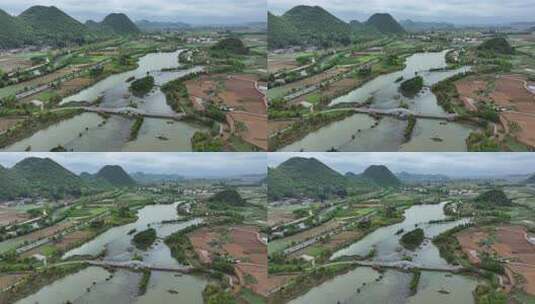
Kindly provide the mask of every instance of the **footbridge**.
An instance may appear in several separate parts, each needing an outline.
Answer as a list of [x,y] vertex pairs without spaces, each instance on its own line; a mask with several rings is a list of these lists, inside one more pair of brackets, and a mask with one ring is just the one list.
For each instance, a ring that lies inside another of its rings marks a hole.
[[140,116],[144,117],[166,119],[179,120],[183,119],[186,115],[185,113],[168,113],[170,112],[163,113],[153,112],[139,109],[131,107],[111,108],[99,107],[81,107],[79,108],[87,112],[91,112],[107,114],[111,115],[134,116]]
[[346,264],[356,265],[362,267],[368,267],[378,269],[382,268],[386,268],[404,271],[416,270],[425,271],[439,272],[460,273],[468,271],[466,268],[457,266],[430,266],[422,265],[409,261],[397,261],[393,262],[375,261],[364,261],[360,260],[342,259],[344,260],[337,261],[322,265],[323,266],[341,265]]
[[339,111],[351,111],[357,113],[372,115],[385,116],[389,116],[404,120],[408,119],[409,116],[413,116],[417,118],[450,121],[454,121],[458,118],[458,114],[441,114],[425,113],[414,111],[408,109],[402,108],[383,109],[369,108],[356,108],[353,107],[349,108],[336,108],[324,111],[322,113],[334,112]]
[[154,265],[140,261],[129,261],[121,262],[105,261],[85,260],[84,262],[90,265],[94,266],[114,268],[128,269],[137,270],[147,270],[156,271],[171,272],[187,274],[192,272],[195,268],[188,266],[168,266]]
[[57,108],[52,110],[52,112],[58,111],[69,110],[82,110],[88,112],[100,113],[101,114],[116,115],[134,117],[143,117],[163,119],[168,119],[180,121],[186,117],[186,113],[154,112],[140,109],[132,107],[123,107],[113,108],[90,106],[69,106]]

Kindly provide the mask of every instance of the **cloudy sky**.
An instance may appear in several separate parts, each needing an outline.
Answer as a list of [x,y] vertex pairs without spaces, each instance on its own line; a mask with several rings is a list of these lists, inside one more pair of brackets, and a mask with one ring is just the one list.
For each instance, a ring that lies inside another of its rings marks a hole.
[[229,177],[247,174],[266,174],[266,153],[12,153],[0,153],[0,166],[11,167],[17,162],[27,157],[48,157],[75,173],[87,172],[96,173],[103,165],[121,165],[128,173],[139,172],[162,174],[177,174],[188,177]]
[[307,5],[317,5],[321,6],[340,18],[347,21],[355,19],[362,21],[366,20],[372,13],[387,12],[393,15],[396,19],[401,20],[409,18],[416,21],[444,21],[463,24],[488,24],[523,21],[535,21],[535,0],[529,0],[365,0],[354,0],[350,1],[344,0],[269,0],[268,6],[270,11],[277,14],[281,14],[292,7],[300,4]]
[[391,171],[396,172],[406,171],[415,174],[443,174],[453,177],[498,176],[535,173],[535,154],[531,153],[398,153],[324,153],[270,153],[268,157],[268,163],[271,168],[292,157],[296,156],[305,157],[314,157],[341,173],[351,172],[360,173],[367,167],[371,165],[386,165]]
[[126,13],[133,20],[147,19],[153,21],[179,21],[194,24],[233,24],[266,20],[266,0],[146,0],[0,0],[0,8],[12,14],[18,14],[29,7],[35,5],[55,6],[77,19],[84,22],[88,19],[99,21],[103,19],[105,15],[114,12]]

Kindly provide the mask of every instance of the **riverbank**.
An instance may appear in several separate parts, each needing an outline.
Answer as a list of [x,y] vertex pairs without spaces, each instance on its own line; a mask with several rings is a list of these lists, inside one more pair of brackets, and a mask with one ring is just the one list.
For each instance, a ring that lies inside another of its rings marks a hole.
[[0,293],[0,303],[11,304],[16,303],[18,300],[23,299],[37,292],[44,287],[56,281],[83,270],[89,265],[78,263],[74,264],[61,266],[53,266],[49,268],[44,268],[43,270],[31,273],[6,292]]
[[[84,112],[81,110],[72,110],[69,109],[65,110],[52,112],[48,111],[32,114],[14,127],[8,130],[4,133],[0,135],[0,148],[4,148],[28,137],[40,130],[47,128],[64,120],[72,118]],[[27,151],[31,151],[31,147],[28,147]]]
[[342,120],[350,116],[354,115],[354,113],[350,111],[341,111],[325,114],[320,113],[311,115],[298,122],[296,122],[279,134],[270,138],[269,141],[269,151],[276,151],[281,148],[297,141],[303,138],[307,135],[324,127],[334,122]]

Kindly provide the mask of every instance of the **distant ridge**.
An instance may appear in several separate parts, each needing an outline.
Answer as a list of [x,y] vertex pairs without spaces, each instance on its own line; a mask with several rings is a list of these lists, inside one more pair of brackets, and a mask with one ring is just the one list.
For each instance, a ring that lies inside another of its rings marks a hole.
[[181,22],[157,22],[145,20],[139,20],[135,22],[135,23],[138,28],[142,31],[147,32],[158,32],[171,30],[184,30],[191,29],[191,25]]

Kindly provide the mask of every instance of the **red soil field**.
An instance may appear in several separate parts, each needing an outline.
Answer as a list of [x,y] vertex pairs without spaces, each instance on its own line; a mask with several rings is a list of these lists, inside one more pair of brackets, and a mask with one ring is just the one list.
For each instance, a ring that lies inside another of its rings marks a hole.
[[[505,267],[509,270],[522,276],[524,280],[522,286],[525,292],[530,294],[535,295],[535,245],[531,244],[527,241],[527,233],[525,228],[521,226],[499,226],[495,230],[496,238],[491,245],[485,247],[481,246],[481,241],[488,238],[492,230],[490,229],[470,229],[457,234],[457,238],[461,245],[462,249],[467,255],[472,263],[478,264],[480,261],[476,253],[483,252],[493,252],[507,260]],[[511,284],[515,281],[511,275],[507,275],[508,280]]]

